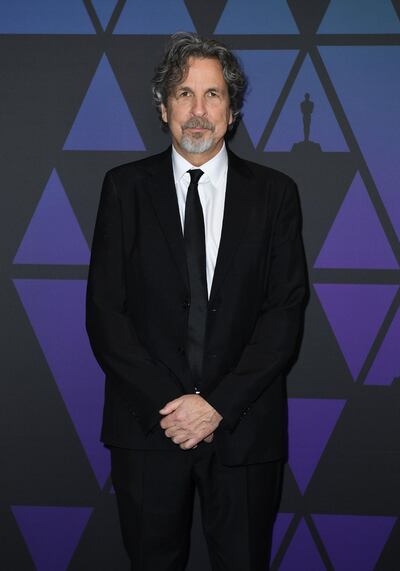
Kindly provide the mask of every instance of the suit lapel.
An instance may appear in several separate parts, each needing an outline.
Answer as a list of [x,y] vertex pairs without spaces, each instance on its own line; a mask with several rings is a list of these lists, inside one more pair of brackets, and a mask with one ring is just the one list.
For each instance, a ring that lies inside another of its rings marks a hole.
[[170,248],[171,253],[185,286],[189,289],[186,261],[186,256],[178,204],[173,174],[171,152],[171,146],[163,153],[158,155],[156,165],[148,182],[147,188],[159,221]]
[[251,183],[251,174],[241,159],[235,155],[228,148],[228,170],[226,191],[222,231],[212,285],[209,301],[210,305],[214,301],[215,297],[228,270],[230,264],[241,241],[244,230],[247,224],[250,211],[251,202],[249,198],[250,191],[249,187]]

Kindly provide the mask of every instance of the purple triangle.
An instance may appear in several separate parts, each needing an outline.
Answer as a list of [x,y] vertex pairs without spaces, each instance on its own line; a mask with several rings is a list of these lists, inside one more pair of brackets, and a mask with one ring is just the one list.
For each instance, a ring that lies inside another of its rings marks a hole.
[[321,456],[334,429],[345,404],[346,400],[324,399],[298,399],[292,398],[288,400],[289,406],[289,464],[303,495],[320,460]]
[[279,567],[279,571],[292,571],[296,570],[319,571],[326,571],[326,567],[322,560],[308,528],[304,520],[301,521],[291,542],[287,550],[283,560]]
[[246,98],[243,110],[243,120],[254,146],[258,146],[257,145],[284,85],[297,53],[295,50],[275,50],[271,51],[259,50],[239,50],[235,52],[239,58],[243,63],[246,74],[249,80],[249,92]]
[[86,280],[52,280],[18,279],[14,282],[20,297],[67,408],[101,488],[110,472],[108,452],[99,441],[103,401],[104,375],[93,356],[86,333],[84,320],[85,310]]
[[12,510],[21,531],[23,535],[33,560],[38,571],[66,571],[91,514],[93,508],[70,507],[12,506]]
[[[380,193],[388,213],[400,238],[400,139],[399,135],[400,125],[399,103],[400,99],[400,75],[399,71],[400,45],[377,46],[372,49],[368,46],[322,46],[318,48],[331,78],[341,104]],[[385,86],[383,93],[381,86]]]
[[271,552],[271,561],[273,561],[280,547],[285,536],[289,526],[293,519],[294,515],[293,513],[287,513],[279,512],[277,516],[273,529],[272,545]]
[[373,571],[388,538],[396,521],[396,517],[345,515],[312,515],[315,523],[326,548],[333,567],[337,571]]
[[14,259],[14,264],[67,264],[85,265],[89,263],[90,252],[87,244],[56,170],[53,170],[44,190],[41,198],[31,219],[30,223]]
[[399,266],[390,247],[374,208],[359,174],[357,173],[329,233],[314,267],[327,268],[357,268],[380,269],[398,269]]
[[340,284],[313,284],[349,368],[354,379],[356,379],[366,358],[386,314],[397,290],[397,286],[389,285]]
[[333,111],[310,57],[307,55],[288,96],[265,148],[268,151],[290,151],[295,143],[304,142],[303,117],[300,106],[305,98],[305,93],[309,93],[314,106],[311,116],[310,136],[309,141],[320,145],[323,151],[341,151],[348,150],[348,148]]
[[64,150],[91,150],[95,151],[130,150],[145,150],[144,145],[106,55],[103,56],[89,87],[64,146]]
[[95,10],[101,24],[104,30],[108,27],[107,26],[117,4],[118,0],[92,0],[92,4]]
[[389,385],[393,382],[395,378],[400,378],[400,310],[398,310],[391,324],[384,340],[380,348],[376,358],[367,376],[365,383],[367,385]]

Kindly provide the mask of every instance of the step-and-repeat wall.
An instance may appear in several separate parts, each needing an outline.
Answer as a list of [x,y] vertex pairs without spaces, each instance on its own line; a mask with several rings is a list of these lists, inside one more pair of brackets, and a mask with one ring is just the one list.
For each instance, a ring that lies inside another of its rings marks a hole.
[[[120,536],[108,454],[99,442],[104,377],[92,355],[84,327],[84,300],[90,247],[103,174],[112,166],[160,151],[169,144],[151,102],[150,80],[169,34],[179,30],[195,31],[225,41],[243,62],[250,84],[242,121],[230,146],[243,157],[283,170],[298,182],[304,217],[304,237],[310,273],[311,295],[300,356],[288,378],[290,447],[282,501],[275,528],[272,569],[288,570],[393,571],[400,568],[400,435],[399,424],[400,398],[400,7],[394,0],[0,0],[1,279],[2,302],[0,525],[0,568],[5,571],[128,570]],[[209,567],[196,498],[189,571],[206,571]]]

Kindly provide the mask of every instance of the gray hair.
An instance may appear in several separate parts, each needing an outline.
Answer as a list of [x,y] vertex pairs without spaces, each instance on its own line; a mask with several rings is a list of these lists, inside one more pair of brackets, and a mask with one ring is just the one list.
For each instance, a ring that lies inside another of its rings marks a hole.
[[168,97],[171,93],[172,89],[181,82],[187,71],[187,62],[190,57],[201,58],[211,58],[216,59],[220,62],[225,80],[227,84],[231,110],[234,120],[228,128],[230,130],[240,117],[247,85],[247,79],[237,59],[231,51],[224,45],[215,40],[202,38],[198,34],[189,32],[176,32],[171,38],[165,52],[163,60],[156,69],[152,81],[153,100],[159,114],[163,127],[167,127],[161,116],[161,105],[166,106]]

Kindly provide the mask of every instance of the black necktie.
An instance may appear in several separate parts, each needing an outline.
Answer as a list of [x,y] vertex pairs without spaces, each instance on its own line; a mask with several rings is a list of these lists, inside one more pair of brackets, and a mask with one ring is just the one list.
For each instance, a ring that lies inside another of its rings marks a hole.
[[191,181],[188,188],[185,207],[184,238],[191,296],[189,311],[186,350],[188,360],[195,384],[195,389],[199,390],[202,371],[203,353],[207,314],[208,295],[207,291],[205,234],[203,214],[202,208],[198,193],[198,181],[204,173],[201,169],[188,170],[191,177]]

